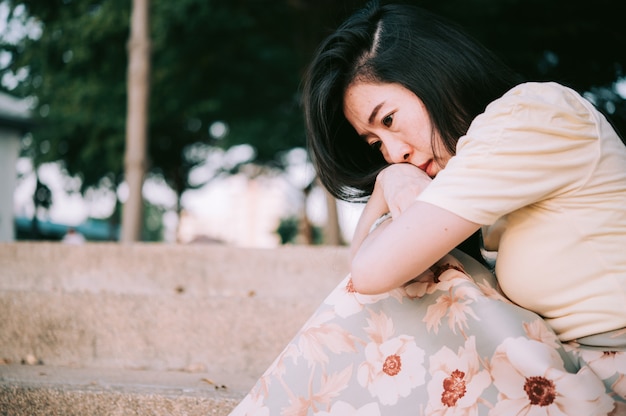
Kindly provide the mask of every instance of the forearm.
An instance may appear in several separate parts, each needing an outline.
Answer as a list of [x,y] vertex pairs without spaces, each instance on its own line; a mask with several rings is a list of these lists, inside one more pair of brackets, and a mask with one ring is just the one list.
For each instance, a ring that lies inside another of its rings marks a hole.
[[388,213],[392,214],[395,219],[401,212],[413,202],[415,198],[432,180],[419,169],[409,164],[395,164],[387,167],[378,174],[373,191],[356,227],[351,246],[351,259],[355,256],[364,240],[369,236],[372,227],[381,216]]
[[368,294],[382,293],[401,286],[423,272],[448,253],[458,244],[478,229],[479,225],[468,221],[449,212],[426,203],[417,202],[396,219],[387,222],[372,233],[367,235],[354,255],[351,267],[352,278],[354,287],[358,292]]
[[379,191],[375,190],[367,204],[363,210],[356,227],[352,240],[350,250],[351,259],[353,259],[363,242],[370,232],[371,228],[378,219],[389,211],[386,202]]

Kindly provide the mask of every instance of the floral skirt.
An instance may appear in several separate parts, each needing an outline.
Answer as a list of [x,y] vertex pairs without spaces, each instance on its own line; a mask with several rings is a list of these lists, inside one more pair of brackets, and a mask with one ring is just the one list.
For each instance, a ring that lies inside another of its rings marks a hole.
[[[403,287],[384,294],[371,296],[358,294],[352,290],[350,276],[343,280],[287,346],[244,399],[232,412],[231,416],[254,415],[395,416],[412,415],[561,415],[565,416],[626,415],[626,329],[594,336],[594,346],[583,345],[580,341],[562,342],[538,315],[514,305],[502,295],[492,274],[472,259],[458,251]],[[597,345],[611,345],[610,350]]]

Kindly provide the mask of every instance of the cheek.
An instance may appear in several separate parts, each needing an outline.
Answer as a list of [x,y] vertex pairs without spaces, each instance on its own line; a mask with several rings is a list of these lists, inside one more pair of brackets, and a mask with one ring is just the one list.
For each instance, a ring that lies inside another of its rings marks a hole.
[[414,137],[411,143],[416,150],[421,153],[427,155],[432,155],[433,151],[430,137],[427,135],[425,131],[420,131],[418,135]]

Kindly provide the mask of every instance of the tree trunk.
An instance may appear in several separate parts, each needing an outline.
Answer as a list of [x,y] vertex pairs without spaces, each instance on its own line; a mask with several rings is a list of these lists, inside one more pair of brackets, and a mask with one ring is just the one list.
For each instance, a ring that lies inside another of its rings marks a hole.
[[298,244],[309,245],[313,244],[314,240],[313,235],[313,226],[310,221],[307,211],[308,198],[313,188],[313,183],[311,183],[302,190],[303,199],[303,203],[302,210],[298,223],[298,230],[296,238],[296,243]]
[[142,189],[146,168],[146,162],[149,86],[150,64],[149,15],[149,0],[133,0],[132,7],[130,40],[128,46],[129,65],[128,63],[126,144],[125,159],[125,179],[128,186],[128,197],[123,206],[122,217],[121,242],[132,242],[141,240],[143,211]]
[[327,213],[327,220],[324,231],[325,237],[324,241],[326,245],[342,245],[343,241],[341,235],[338,214],[337,202],[335,198],[325,189],[324,190],[326,199]]

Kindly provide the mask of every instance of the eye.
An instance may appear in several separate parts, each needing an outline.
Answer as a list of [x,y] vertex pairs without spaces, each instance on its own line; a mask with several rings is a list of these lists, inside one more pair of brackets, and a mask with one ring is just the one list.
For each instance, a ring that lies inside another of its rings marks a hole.
[[393,121],[393,114],[389,114],[382,119],[382,124],[387,127],[389,127],[392,125]]

